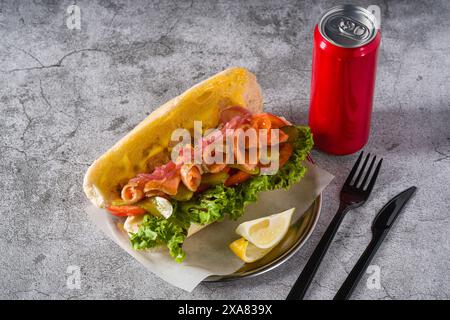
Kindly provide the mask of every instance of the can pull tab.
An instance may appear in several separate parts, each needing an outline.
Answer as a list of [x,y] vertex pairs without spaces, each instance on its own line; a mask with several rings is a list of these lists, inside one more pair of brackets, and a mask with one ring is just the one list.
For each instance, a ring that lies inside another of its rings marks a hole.
[[366,36],[367,32],[367,28],[361,24],[346,17],[340,17],[338,23],[337,22],[338,29],[342,34],[347,36],[351,38],[359,39],[363,39]]

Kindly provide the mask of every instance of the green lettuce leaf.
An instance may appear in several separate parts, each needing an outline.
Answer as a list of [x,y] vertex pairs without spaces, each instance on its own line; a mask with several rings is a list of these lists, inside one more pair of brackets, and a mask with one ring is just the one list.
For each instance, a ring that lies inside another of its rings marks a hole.
[[133,248],[137,250],[150,248],[161,245],[166,245],[172,257],[178,262],[182,262],[186,255],[182,249],[183,242],[186,238],[190,224],[194,223],[203,225],[222,220],[226,217],[235,220],[242,216],[246,205],[257,200],[259,192],[280,189],[286,189],[301,180],[307,170],[302,164],[313,145],[312,135],[308,127],[297,126],[299,137],[293,144],[294,151],[288,162],[273,175],[262,175],[256,176],[235,187],[226,187],[222,185],[217,185],[196,196],[187,202],[179,202],[173,199],[174,212],[169,219],[146,215],[137,233],[131,235],[130,238]]
[[138,232],[131,234],[130,239],[133,249],[140,250],[151,248],[162,245],[166,245],[168,247],[170,254],[177,262],[182,262],[186,255],[182,249],[182,245],[186,237],[189,226],[184,224],[183,220],[177,218],[172,216],[167,219],[150,215],[145,215],[144,219],[139,228]]

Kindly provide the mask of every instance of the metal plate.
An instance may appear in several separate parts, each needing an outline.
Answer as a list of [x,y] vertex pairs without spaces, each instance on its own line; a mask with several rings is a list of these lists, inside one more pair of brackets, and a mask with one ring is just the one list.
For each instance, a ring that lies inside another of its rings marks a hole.
[[321,193],[315,200],[308,210],[294,223],[290,227],[286,235],[282,241],[262,259],[252,263],[247,263],[241,268],[232,274],[221,276],[210,276],[203,281],[214,282],[228,281],[257,276],[269,271],[279,266],[285,262],[297,252],[306,242],[312,233],[316,225],[320,215],[322,199]]

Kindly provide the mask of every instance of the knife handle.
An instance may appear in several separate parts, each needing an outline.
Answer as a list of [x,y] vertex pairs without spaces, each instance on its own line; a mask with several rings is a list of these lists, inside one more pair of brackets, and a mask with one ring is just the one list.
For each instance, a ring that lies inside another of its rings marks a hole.
[[377,235],[374,235],[371,241],[346,279],[335,296],[333,300],[348,300],[356,287],[363,274],[366,270],[373,257],[374,256],[385,237],[387,233],[383,232]]
[[287,296],[286,300],[302,300],[304,297],[317,271],[319,266],[329,247],[345,215],[349,208],[345,206],[341,206],[338,210],[323,236],[308,261],[294,285]]

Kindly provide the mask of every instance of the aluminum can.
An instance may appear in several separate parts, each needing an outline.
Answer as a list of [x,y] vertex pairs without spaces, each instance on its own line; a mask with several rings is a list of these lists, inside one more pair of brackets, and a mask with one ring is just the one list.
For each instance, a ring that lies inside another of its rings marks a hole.
[[313,133],[315,145],[318,149],[331,154],[342,155],[350,154],[362,149],[367,142],[369,136],[375,81],[378,49],[381,41],[381,35],[376,26],[375,16],[366,9],[352,5],[336,6],[326,12],[321,18],[314,31],[314,37],[309,120],[309,125]]

